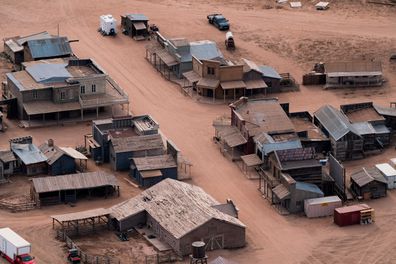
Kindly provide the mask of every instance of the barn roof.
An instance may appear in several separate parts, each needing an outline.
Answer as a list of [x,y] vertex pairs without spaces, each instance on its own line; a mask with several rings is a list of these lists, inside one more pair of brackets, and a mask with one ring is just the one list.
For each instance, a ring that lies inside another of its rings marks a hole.
[[338,140],[350,132],[355,133],[353,134],[359,135],[358,131],[353,127],[345,115],[340,111],[329,105],[325,105],[315,112],[314,115],[328,132],[335,140]]
[[164,146],[161,135],[159,134],[155,134],[151,135],[136,136],[112,138],[111,140],[111,144],[113,145],[115,153],[118,153],[134,151],[148,150],[164,148]]
[[363,167],[360,171],[356,172],[351,175],[351,180],[355,182],[359,187],[362,187],[369,183],[373,181],[381,182],[387,184],[386,180],[380,171],[380,170],[375,167],[371,168],[365,168]]
[[86,189],[107,186],[117,186],[117,181],[114,175],[99,171],[97,172],[93,172],[74,174],[65,175],[49,177],[33,178],[33,185],[36,192],[39,193],[53,192],[63,190],[71,190]]
[[19,157],[24,164],[27,165],[44,162],[47,161],[47,157],[33,144],[32,143],[28,144],[11,143],[11,149],[17,157]]
[[213,198],[199,187],[175,180],[171,179],[166,179],[144,191],[139,195],[110,208],[111,212],[111,216],[121,222],[125,219],[141,212],[145,211],[149,214],[165,229],[173,236],[179,239],[180,238],[213,219],[221,221],[244,228],[246,227],[241,221],[214,208],[212,206],[221,204]]
[[53,38],[27,40],[27,45],[29,48],[31,55],[33,59],[55,57],[68,56],[72,54],[71,48],[67,37],[52,37]]
[[276,99],[248,99],[244,97],[230,105],[236,115],[238,115],[241,120],[245,121],[245,128],[249,131],[249,136],[253,136],[257,135],[262,132],[265,132],[270,134],[281,133],[294,132],[295,130],[294,126],[284,110]]

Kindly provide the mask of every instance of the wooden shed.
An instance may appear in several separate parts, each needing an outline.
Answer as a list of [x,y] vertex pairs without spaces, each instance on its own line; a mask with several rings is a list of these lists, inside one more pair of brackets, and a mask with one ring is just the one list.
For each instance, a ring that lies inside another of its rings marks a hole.
[[82,197],[103,196],[107,197],[114,194],[119,194],[119,187],[115,176],[104,172],[88,172],[90,173],[70,174],[68,175],[34,178],[32,182],[31,195],[38,206],[45,205],[49,205],[63,203],[72,203],[76,202],[78,198]]
[[121,16],[121,24],[122,32],[126,35],[130,36],[136,40],[144,40],[149,35],[148,28],[148,22],[149,20],[145,15],[141,14],[127,14],[123,16]]
[[354,195],[360,198],[366,199],[385,197],[387,194],[387,181],[378,169],[374,167],[375,168],[363,168],[359,171],[351,175],[351,189]]

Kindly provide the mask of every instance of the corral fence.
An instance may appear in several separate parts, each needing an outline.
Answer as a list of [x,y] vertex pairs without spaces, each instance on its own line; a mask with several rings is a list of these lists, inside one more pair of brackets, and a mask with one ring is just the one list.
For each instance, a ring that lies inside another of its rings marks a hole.
[[121,264],[121,262],[118,258],[105,256],[97,256],[91,255],[85,252],[78,247],[65,233],[61,231],[57,231],[56,236],[57,239],[64,242],[69,249],[73,248],[78,250],[81,259],[81,263],[92,264]]
[[144,264],[160,264],[173,263],[179,260],[183,260],[178,256],[172,251],[173,252],[162,253],[151,255],[146,256]]
[[8,210],[14,213],[15,212],[19,212],[31,210],[35,209],[36,205],[34,201],[19,202],[17,203],[5,201],[0,200],[0,209],[3,209]]

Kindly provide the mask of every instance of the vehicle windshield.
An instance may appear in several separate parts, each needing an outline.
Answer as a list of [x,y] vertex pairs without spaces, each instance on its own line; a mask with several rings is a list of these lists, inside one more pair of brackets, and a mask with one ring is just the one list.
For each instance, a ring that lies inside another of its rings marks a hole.
[[21,256],[22,261],[24,262],[33,260],[33,258],[29,255],[23,255],[25,256]]
[[226,22],[226,19],[224,17],[221,17],[216,20],[220,23],[222,23]]

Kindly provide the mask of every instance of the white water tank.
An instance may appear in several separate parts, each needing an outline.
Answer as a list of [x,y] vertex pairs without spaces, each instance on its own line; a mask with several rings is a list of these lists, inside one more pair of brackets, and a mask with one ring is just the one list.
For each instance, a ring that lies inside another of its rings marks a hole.
[[100,16],[100,30],[103,34],[108,35],[115,35],[116,33],[116,20],[112,15],[108,14],[109,15],[104,15]]

